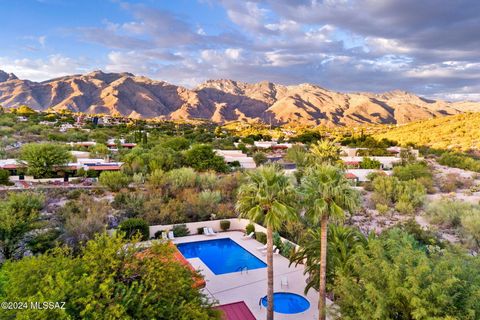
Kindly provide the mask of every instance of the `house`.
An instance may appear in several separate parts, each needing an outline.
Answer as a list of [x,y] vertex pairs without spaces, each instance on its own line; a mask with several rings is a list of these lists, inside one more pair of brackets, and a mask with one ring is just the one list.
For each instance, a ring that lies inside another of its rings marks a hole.
[[357,181],[357,183],[360,182],[365,182],[369,181],[368,176],[373,173],[382,173],[387,175],[391,175],[391,171],[386,171],[375,169],[348,169],[347,168],[346,173],[356,177]]
[[[396,164],[402,161],[399,157],[376,156],[375,156],[371,156],[368,158],[373,159],[379,161],[381,165],[381,169],[387,170],[391,170],[395,164]],[[353,164],[362,162],[364,157],[360,157],[356,156],[354,157],[341,157],[340,159],[346,164],[348,163]]]
[[252,157],[248,157],[245,153],[244,155],[241,150],[213,150],[217,153],[216,154],[224,158],[225,162],[230,164],[236,162],[240,163],[241,168],[248,169],[252,169],[256,168],[256,165]]
[[27,164],[25,161],[14,159],[0,159],[0,169],[6,170],[10,172],[10,175],[16,175],[18,174],[18,170],[21,169],[25,168]]

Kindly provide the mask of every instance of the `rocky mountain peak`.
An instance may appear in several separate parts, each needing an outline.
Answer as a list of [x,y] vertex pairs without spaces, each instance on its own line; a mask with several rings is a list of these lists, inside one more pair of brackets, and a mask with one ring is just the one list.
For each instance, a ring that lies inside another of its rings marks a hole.
[[17,76],[16,75],[12,73],[8,73],[1,70],[0,71],[0,82],[4,82],[12,80],[18,80]]

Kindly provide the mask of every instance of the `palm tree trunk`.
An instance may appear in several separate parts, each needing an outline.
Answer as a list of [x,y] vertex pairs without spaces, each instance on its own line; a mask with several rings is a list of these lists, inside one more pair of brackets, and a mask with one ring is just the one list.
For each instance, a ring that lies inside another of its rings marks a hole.
[[327,245],[328,219],[328,215],[323,215],[321,222],[321,237],[320,260],[320,269],[319,300],[319,305],[318,303],[319,311],[319,320],[326,320],[326,276],[327,254]]
[[273,267],[273,232],[271,227],[267,227],[267,305],[268,303],[267,310],[267,320],[274,320],[273,304],[274,306],[273,297],[274,290]]

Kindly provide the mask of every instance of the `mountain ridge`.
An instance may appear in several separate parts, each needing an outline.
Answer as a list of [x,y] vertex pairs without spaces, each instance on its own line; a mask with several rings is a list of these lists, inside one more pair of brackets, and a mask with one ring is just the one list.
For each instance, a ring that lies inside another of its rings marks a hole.
[[35,109],[44,110],[50,108],[57,110],[68,109],[75,112],[96,113],[130,116],[135,118],[182,119],[202,118],[221,123],[232,121],[260,121],[281,124],[296,122],[302,124],[315,125],[340,126],[366,124],[401,124],[414,121],[462,113],[466,111],[480,111],[480,102],[454,102],[426,99],[405,91],[397,90],[381,93],[358,92],[348,93],[336,92],[314,84],[283,85],[265,81],[250,83],[228,79],[208,80],[191,89],[166,82],[128,73],[109,73],[98,70],[85,74],[68,75],[40,82],[19,79],[13,74],[0,71],[0,105],[10,108],[25,104]]

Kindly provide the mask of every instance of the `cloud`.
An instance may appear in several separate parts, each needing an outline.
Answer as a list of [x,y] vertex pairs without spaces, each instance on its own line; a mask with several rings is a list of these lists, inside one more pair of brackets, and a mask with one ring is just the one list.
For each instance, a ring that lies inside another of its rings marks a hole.
[[[214,1],[200,0],[200,5],[223,10],[224,17],[204,23],[194,18],[195,13],[180,14],[136,2],[113,2],[123,9],[129,18],[119,21],[104,20],[100,26],[76,28],[71,34],[78,34],[81,40],[107,47],[107,56],[98,60],[107,71],[121,72],[126,71],[192,87],[208,79],[225,78],[254,82],[264,80],[290,84],[310,82],[339,91],[386,91],[399,88],[429,97],[462,98],[478,98],[480,78],[480,35],[480,1],[474,0],[382,0],[251,0],[247,1],[225,0]],[[74,72],[91,65],[82,60],[56,55],[40,60],[0,60],[1,64],[20,71],[19,75],[31,75],[36,79]],[[33,38],[42,47],[46,46],[46,36]],[[52,41],[49,34],[49,47]]]
[[82,73],[89,70],[85,61],[77,60],[57,54],[48,56],[46,59],[11,59],[7,57],[0,57],[0,64],[3,70],[10,73],[14,73],[18,78],[25,79],[36,81],[42,81],[46,79],[63,76],[71,74]]

